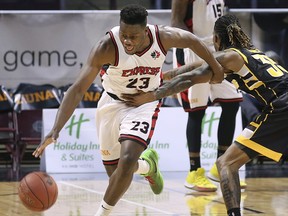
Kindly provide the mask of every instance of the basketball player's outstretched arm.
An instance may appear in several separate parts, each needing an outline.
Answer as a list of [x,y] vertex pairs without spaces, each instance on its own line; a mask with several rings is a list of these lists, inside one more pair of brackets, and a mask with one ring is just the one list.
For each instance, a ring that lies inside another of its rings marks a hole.
[[193,62],[193,64],[189,64],[185,65],[180,68],[174,68],[170,70],[163,72],[163,79],[166,80],[170,80],[175,77],[183,73],[185,73],[189,71],[191,71],[197,68],[198,67],[200,67],[203,63],[203,61],[199,61],[197,62]]
[[177,68],[177,72],[173,72],[179,75],[177,75],[168,82],[163,85],[154,91],[150,92],[142,92],[142,91],[137,94],[122,94],[122,97],[126,100],[125,103],[130,106],[139,106],[146,103],[153,101],[178,93],[187,89],[193,85],[198,83],[202,83],[209,82],[213,75],[213,74],[208,64],[204,63],[199,67],[191,71],[192,66],[190,64]]
[[79,76],[73,84],[68,90],[65,94],[57,113],[53,128],[39,145],[33,153],[34,156],[37,157],[41,156],[45,148],[51,143],[55,143],[58,137],[61,130],[69,119],[73,113],[75,109],[83,97],[84,94],[90,86],[95,79],[101,68],[105,64],[114,64],[114,47],[109,36],[106,35],[93,47],[90,53],[87,61],[82,68]]
[[198,37],[191,33],[185,30],[180,29],[167,26],[159,26],[159,30],[160,38],[162,44],[166,51],[167,51],[171,48],[189,48],[205,61],[207,63],[208,63],[211,68],[213,73],[210,82],[217,83],[221,83],[224,79],[222,66],[219,63],[214,57],[212,53],[205,44],[205,43],[201,41]]

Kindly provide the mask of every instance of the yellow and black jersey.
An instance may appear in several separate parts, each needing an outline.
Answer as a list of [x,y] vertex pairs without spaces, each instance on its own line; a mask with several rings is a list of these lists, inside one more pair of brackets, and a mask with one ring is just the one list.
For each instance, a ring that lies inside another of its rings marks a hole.
[[240,89],[254,96],[259,102],[263,104],[263,110],[243,131],[240,135],[236,137],[235,141],[246,154],[251,158],[255,157],[256,155],[260,154],[279,162],[283,159],[284,161],[288,156],[288,148],[287,144],[288,136],[287,129],[288,131],[288,74],[286,70],[260,51],[256,49],[251,50],[243,49],[230,48],[238,53],[244,60],[245,64],[239,71],[228,74],[227,79],[236,85]]
[[242,49],[230,48],[240,54],[244,60],[245,64],[240,71],[232,73],[227,75],[226,79],[234,84],[238,88],[252,95],[264,106],[267,112],[278,112],[282,110],[288,110],[288,106],[287,102],[288,98],[288,71],[267,56],[262,52],[256,49],[250,50],[246,49]]

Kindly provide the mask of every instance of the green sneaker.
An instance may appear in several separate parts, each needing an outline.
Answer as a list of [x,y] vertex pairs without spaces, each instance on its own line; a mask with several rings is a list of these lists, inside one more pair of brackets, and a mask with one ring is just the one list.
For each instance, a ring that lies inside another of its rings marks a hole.
[[150,149],[146,149],[141,155],[140,158],[145,160],[149,163],[150,167],[150,171],[146,174],[141,175],[144,176],[149,182],[151,188],[154,194],[159,194],[162,192],[164,184],[162,175],[158,167],[158,156],[157,152],[153,149],[149,148]]

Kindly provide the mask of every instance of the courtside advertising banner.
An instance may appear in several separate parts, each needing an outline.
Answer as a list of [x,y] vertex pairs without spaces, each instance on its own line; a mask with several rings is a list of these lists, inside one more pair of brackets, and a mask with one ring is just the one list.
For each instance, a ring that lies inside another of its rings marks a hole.
[[[86,61],[93,45],[98,41],[113,27],[119,25],[119,15],[120,11],[107,11],[61,12],[39,12],[13,12],[1,14],[0,27],[0,39],[1,43],[0,56],[0,65],[1,69],[0,78],[0,84],[8,88],[16,88],[19,83],[30,83],[39,85],[46,84],[50,84],[58,87],[69,84],[74,82],[79,73],[81,68]],[[170,19],[170,11],[150,11],[148,21],[153,24],[169,25]],[[167,69],[172,66],[172,52],[170,52],[162,69]],[[100,84],[99,76],[95,83]]]
[[[45,153],[45,163],[47,172],[56,173],[66,173],[73,172],[77,173],[86,172],[102,172],[105,170],[100,157],[100,149],[97,137],[95,123],[95,109],[76,109],[74,113],[63,128],[56,143],[47,147]],[[186,132],[187,115],[181,107],[169,108],[163,107],[160,111],[154,134],[150,144],[150,147],[155,149],[159,154],[160,158],[159,165],[162,171],[188,171],[190,167],[188,150],[186,138]],[[202,138],[201,159],[202,167],[208,171],[216,161],[217,155],[217,130],[221,111],[221,107],[208,107],[202,123]],[[50,131],[53,125],[57,110],[55,109],[44,109],[43,114],[43,122],[44,136]],[[239,110],[237,117],[235,135],[240,134],[242,126],[241,121],[241,115]],[[243,166],[241,170],[246,169]]]
[[[105,172],[100,156],[100,149],[97,137],[95,123],[95,109],[91,108],[86,108],[84,109],[76,109],[71,117],[64,126],[56,143],[48,146],[45,151],[45,159],[46,171],[50,173],[78,173],[101,172]],[[43,109],[43,131],[45,137],[50,131],[52,129],[57,110],[55,109]]]

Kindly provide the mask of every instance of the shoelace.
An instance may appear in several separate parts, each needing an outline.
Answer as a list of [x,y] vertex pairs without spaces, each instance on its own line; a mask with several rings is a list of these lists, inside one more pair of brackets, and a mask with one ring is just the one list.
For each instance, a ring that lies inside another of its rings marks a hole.
[[205,185],[210,185],[211,184],[208,179],[207,179],[203,176],[197,176],[196,178],[196,182],[200,182],[198,183]]

